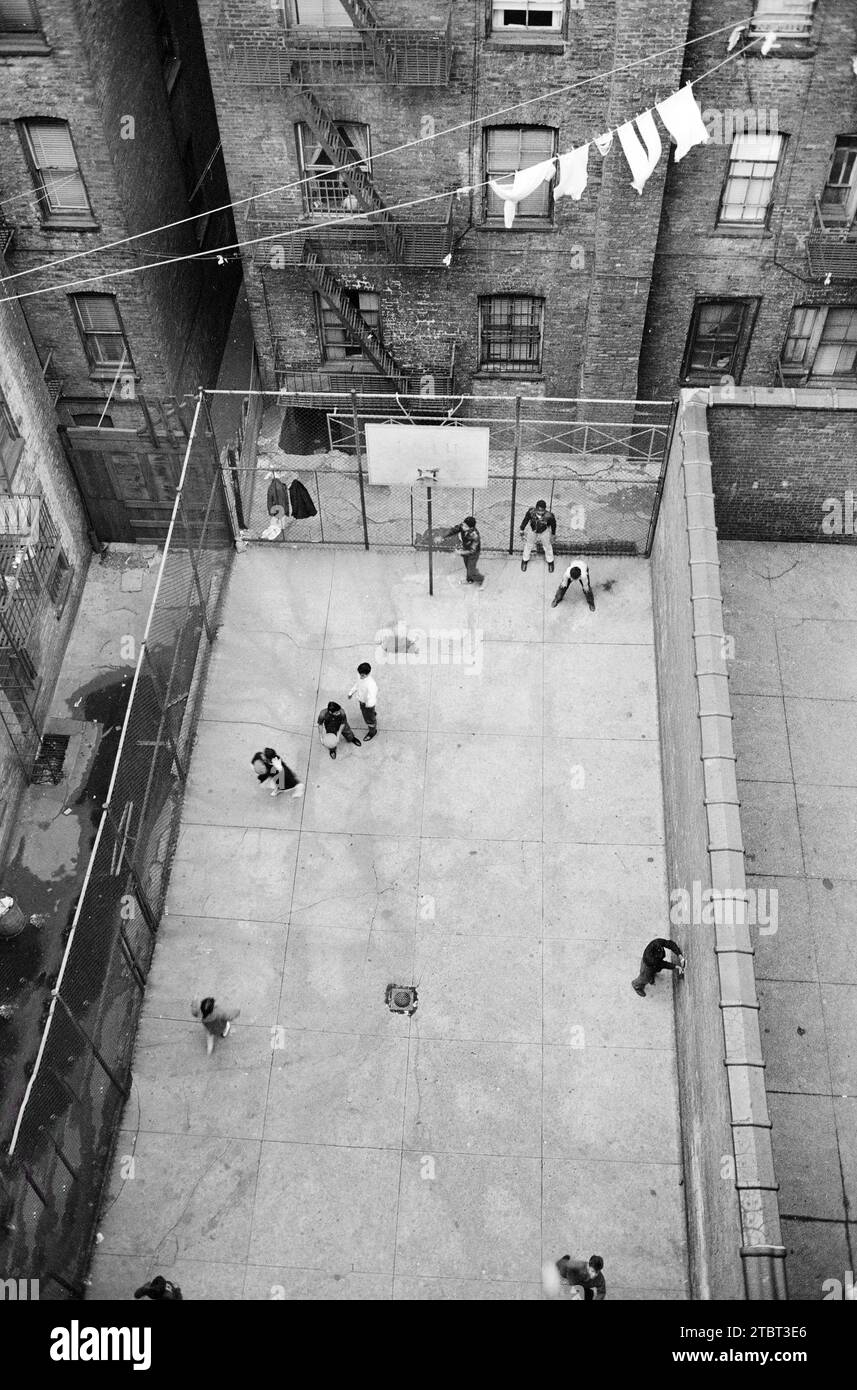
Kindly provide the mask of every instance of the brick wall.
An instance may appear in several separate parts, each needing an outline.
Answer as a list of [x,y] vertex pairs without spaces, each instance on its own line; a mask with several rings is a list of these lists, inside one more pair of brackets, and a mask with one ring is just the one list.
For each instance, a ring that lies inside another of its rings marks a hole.
[[[4,297],[0,299],[0,386],[24,446],[13,481],[15,493],[42,494],[61,535],[63,547],[73,570],[71,586],[60,618],[49,606],[27,647],[41,679],[35,710],[38,725],[48,708],[81,594],[91,553],[78,492],[57,434],[57,419],[20,306]],[[0,853],[2,857],[24,781],[23,773],[6,729],[0,729]],[[30,732],[22,733],[14,715],[1,693],[0,701],[17,747],[24,749]],[[0,256],[0,275],[8,269]]]
[[[459,197],[453,213],[458,239],[451,270],[365,269],[361,274],[381,294],[383,323],[396,356],[405,363],[443,362],[449,335],[458,341],[459,389],[470,389],[477,366],[478,298],[489,293],[516,292],[545,297],[543,372],[526,378],[537,395],[634,396],[650,272],[656,242],[665,160],[640,198],[630,187],[629,171],[617,143],[606,162],[592,150],[589,185],[581,201],[559,200],[551,227],[539,232],[482,227],[482,190]],[[532,103],[496,121],[557,127],[559,150],[568,149],[633,116],[678,85],[681,51],[610,81],[590,82],[592,76],[682,40],[690,11],[690,0],[666,0],[655,8],[645,0],[589,0],[583,10],[569,10],[567,44],[543,49],[486,37],[487,0],[458,0],[453,7],[454,60],[449,86],[401,89],[379,83],[315,90],[333,118],[368,121],[375,153],[419,138],[430,120],[439,131],[523,100]],[[302,116],[295,93],[288,88],[241,87],[232,82],[218,45],[218,20],[273,35],[278,21],[267,0],[199,0],[232,197],[247,197],[254,183],[269,188],[299,178],[293,127]],[[373,175],[382,198],[390,204],[483,180],[481,131],[463,130],[374,162]],[[295,360],[320,360],[310,295],[299,271],[266,271],[267,303],[257,266],[246,266],[249,299],[266,386],[273,386],[271,337],[284,337]],[[428,25],[444,6],[374,0],[381,24]],[[478,384],[501,394],[516,380],[505,374],[480,377]],[[277,205],[300,217],[300,192],[279,195]],[[564,95],[531,101],[539,94],[586,79],[588,84]]]
[[774,391],[765,393],[765,403],[753,404],[751,390],[738,388],[735,402],[722,401],[722,393],[714,390],[708,419],[718,531],[723,539],[786,540],[855,544],[857,514],[857,392],[840,392],[838,408],[819,408],[819,391]]
[[[183,60],[172,98],[177,110],[178,139],[173,126],[148,5],[116,0],[107,5],[85,0],[73,7],[59,0],[43,0],[38,7],[51,52],[33,56],[5,56],[0,62],[0,175],[6,214],[17,229],[10,269],[15,274],[47,263],[48,268],[18,281],[22,291],[103,274],[106,278],[80,290],[115,292],[143,394],[154,397],[193,390],[214,380],[237,286],[237,268],[197,262],[133,274],[122,274],[143,262],[198,250],[191,224],[59,266],[51,263],[63,256],[83,252],[189,215],[179,147],[182,131],[194,111],[204,156],[218,141],[211,99],[206,103],[204,51],[193,54],[193,25],[180,27]],[[16,121],[33,115],[67,118],[94,214],[95,230],[45,231],[41,223]],[[22,300],[41,357],[53,350],[53,366],[64,381],[64,396],[83,410],[105,400],[112,382],[92,379],[65,289]],[[113,400],[110,410],[116,424],[138,424],[138,410]]]
[[[837,0],[821,0],[812,46],[735,59],[701,81],[695,92],[708,124],[720,139],[696,148],[679,164],[669,165],[640,366],[640,395],[673,397],[681,384],[682,362],[696,296],[759,298],[760,302],[745,362],[735,379],[744,384],[772,385],[794,305],[857,304],[853,283],[811,279],[803,242],[827,176],[836,136],[855,131],[854,82],[849,56],[857,51],[857,6]],[[748,110],[762,130],[776,112],[776,129],[787,137],[767,226],[758,230],[717,226],[721,193],[729,162],[729,127],[743,128]],[[749,8],[738,0],[695,0],[689,37],[695,39],[712,30],[745,19]],[[688,47],[685,79],[694,80],[726,57],[727,33]]]

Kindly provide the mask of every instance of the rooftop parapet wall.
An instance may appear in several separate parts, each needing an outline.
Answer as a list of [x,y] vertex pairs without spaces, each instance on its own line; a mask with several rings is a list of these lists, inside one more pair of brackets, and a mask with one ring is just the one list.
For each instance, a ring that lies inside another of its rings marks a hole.
[[855,544],[857,529],[857,390],[773,389],[727,386],[712,388],[700,394],[708,401],[707,424],[711,450],[713,489],[718,532],[722,539],[801,541]]
[[718,894],[714,922],[664,927],[664,934],[678,940],[688,959],[686,979],[676,988],[677,1051],[688,1214],[691,1288],[697,1299],[785,1298],[785,1271],[767,1109],[751,943],[743,909],[745,877],[726,664],[713,493],[703,393],[684,392],[675,431],[651,559],[669,888],[700,896]]

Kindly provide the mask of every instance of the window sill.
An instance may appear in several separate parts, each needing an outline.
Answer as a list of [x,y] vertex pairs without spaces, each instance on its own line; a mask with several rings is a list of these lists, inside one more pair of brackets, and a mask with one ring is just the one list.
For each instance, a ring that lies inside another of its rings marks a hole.
[[100,224],[92,219],[82,219],[78,221],[46,219],[42,219],[39,225],[41,230],[48,232],[60,231],[65,232],[97,232],[101,230]]
[[0,57],[7,56],[45,56],[51,54],[52,49],[43,35],[0,34]]
[[[141,379],[140,373],[128,371],[125,367],[120,370],[120,363],[110,368],[91,368],[88,375],[90,380],[95,381],[112,381],[117,378],[127,375],[133,375],[134,381],[138,383]],[[117,403],[122,404],[124,399],[120,396]],[[130,400],[127,404],[134,404]]]
[[531,372],[506,372],[496,369],[481,369],[473,373],[473,380],[479,381],[500,380],[506,383],[514,381],[524,384],[542,381],[546,379],[543,373],[538,369]]
[[478,225],[478,230],[490,232],[503,232],[509,234],[520,232],[552,234],[559,230],[554,222],[547,220],[516,217],[512,228],[507,228],[502,218],[498,220],[485,220]]
[[737,236],[746,238],[752,236],[773,238],[773,233],[768,226],[757,224],[759,225],[724,222],[718,222],[713,229],[713,235]]
[[482,43],[485,51],[504,51],[513,50],[535,52],[552,55],[564,55],[567,45],[561,37],[553,34],[549,37],[531,36],[515,33],[504,34],[494,33]]

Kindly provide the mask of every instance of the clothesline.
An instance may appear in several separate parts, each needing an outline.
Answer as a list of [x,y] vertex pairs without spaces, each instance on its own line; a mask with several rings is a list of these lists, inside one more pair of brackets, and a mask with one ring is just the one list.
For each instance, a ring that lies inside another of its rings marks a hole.
[[[489,178],[488,184],[493,193],[503,201],[504,222],[507,229],[512,228],[519,204],[532,195],[544,182],[559,174],[553,189],[553,199],[569,196],[575,201],[580,199],[588,183],[589,151],[594,144],[603,160],[607,156],[617,135],[631,173],[631,185],[640,196],[661,157],[663,145],[654,117],[655,111],[676,143],[674,158],[677,163],[695,146],[707,143],[711,138],[702,119],[702,113],[693,93],[693,82],[688,82],[672,95],[639,113],[634,119],[606,131],[581,145],[515,172],[510,181]],[[778,39],[775,31],[765,35],[761,52],[766,54]],[[734,47],[747,25],[738,25],[729,38],[729,52]]]

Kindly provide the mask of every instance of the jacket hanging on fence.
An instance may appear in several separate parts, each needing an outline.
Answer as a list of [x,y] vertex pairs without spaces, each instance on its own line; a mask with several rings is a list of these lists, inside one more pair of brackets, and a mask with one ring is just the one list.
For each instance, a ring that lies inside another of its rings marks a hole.
[[295,519],[303,519],[317,515],[317,510],[306,487],[299,479],[295,478],[290,484],[289,491],[292,513]]
[[290,515],[290,502],[289,493],[284,482],[275,477],[269,484],[266,501],[269,515]]

